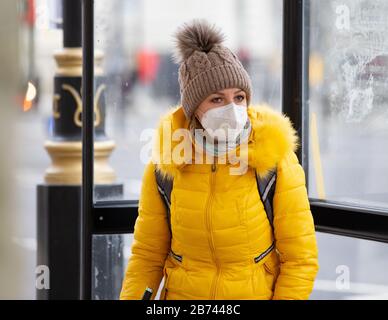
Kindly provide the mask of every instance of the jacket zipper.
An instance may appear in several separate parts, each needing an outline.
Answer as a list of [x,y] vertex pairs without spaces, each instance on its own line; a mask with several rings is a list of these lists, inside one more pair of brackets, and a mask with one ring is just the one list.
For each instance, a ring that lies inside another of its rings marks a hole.
[[171,256],[178,261],[181,262],[183,261],[183,256],[177,254],[172,251],[172,248],[170,251]]
[[213,163],[211,168],[210,183],[210,188],[211,188],[209,197],[208,199],[206,211],[207,215],[206,217],[208,233],[209,237],[209,244],[212,254],[214,260],[216,264],[217,273],[213,280],[211,290],[211,299],[214,300],[216,295],[217,284],[220,276],[220,273],[219,262],[216,256],[213,239],[212,236],[212,231],[211,210],[211,206],[213,199],[214,188],[216,171],[217,171],[217,167],[216,163]]
[[273,242],[269,248],[268,248],[262,253],[258,256],[254,258],[255,263],[257,263],[264,259],[275,247],[275,242]]

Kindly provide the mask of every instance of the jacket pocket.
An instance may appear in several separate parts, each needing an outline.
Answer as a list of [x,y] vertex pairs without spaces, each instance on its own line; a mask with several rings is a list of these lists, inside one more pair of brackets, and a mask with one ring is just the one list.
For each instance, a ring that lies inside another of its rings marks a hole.
[[269,247],[263,252],[259,255],[255,257],[254,256],[254,261],[255,263],[259,263],[261,261],[272,252],[275,248],[275,242],[273,242],[270,247]]
[[183,256],[177,254],[170,249],[170,254],[171,258],[167,259],[166,263],[163,269],[163,272],[165,280],[163,288],[161,292],[160,299],[161,300],[167,300],[168,294],[168,292],[170,289],[171,278],[172,276],[179,266],[183,261]]
[[164,288],[161,294],[161,300],[168,300],[168,293],[170,289],[171,278],[176,269],[174,268],[170,268],[172,269],[166,270],[165,275],[165,281]]
[[170,277],[167,272],[167,267],[165,266],[163,270],[164,278],[164,284],[161,292],[160,299],[161,300],[167,300],[167,296],[168,288],[167,290],[169,278]]
[[263,265],[265,282],[267,289],[273,292],[275,288],[276,278],[275,272],[271,269],[267,263],[264,263]]
[[272,299],[274,292],[276,282],[279,271],[279,265],[274,241],[267,249],[258,255],[254,257],[255,266],[254,279],[254,289],[256,294],[260,296],[265,297],[265,299]]
[[266,283],[269,290],[274,291],[277,279],[280,272],[280,267],[276,252],[272,252],[268,259],[264,262],[263,267],[264,267]]

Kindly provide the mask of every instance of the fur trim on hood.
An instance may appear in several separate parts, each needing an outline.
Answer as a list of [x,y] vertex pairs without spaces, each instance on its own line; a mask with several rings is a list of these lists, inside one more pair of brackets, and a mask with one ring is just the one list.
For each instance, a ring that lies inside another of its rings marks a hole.
[[[251,122],[252,129],[248,145],[248,165],[256,170],[261,177],[265,177],[289,152],[295,152],[299,146],[299,140],[297,133],[288,117],[266,105],[259,105],[248,107],[248,115]],[[182,167],[192,163],[192,158],[186,159],[180,163],[174,163],[171,159],[172,150],[181,142],[172,140],[170,135],[170,139],[163,139],[163,132],[169,132],[173,133],[178,129],[188,129],[181,132],[189,134],[189,122],[186,118],[181,105],[171,109],[162,116],[158,127],[154,147],[152,153],[152,162],[156,164],[156,168],[165,176],[170,178],[174,178]]]

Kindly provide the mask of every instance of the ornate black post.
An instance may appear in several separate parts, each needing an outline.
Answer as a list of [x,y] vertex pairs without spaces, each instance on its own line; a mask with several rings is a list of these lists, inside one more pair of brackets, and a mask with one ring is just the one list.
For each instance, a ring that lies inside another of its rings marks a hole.
[[[45,148],[49,154],[52,162],[45,174],[45,183],[37,186],[38,208],[37,234],[38,242],[37,264],[42,267],[42,274],[38,274],[37,299],[80,299],[80,226],[82,163],[82,113],[81,82],[82,78],[81,17],[82,0],[63,0],[63,49],[54,54],[57,65],[54,80],[53,111],[53,130],[45,144]],[[94,171],[95,193],[103,199],[109,195],[122,196],[124,186],[115,183],[116,175],[108,163],[108,159],[116,144],[105,135],[105,98],[104,94],[106,87],[101,65],[103,57],[102,53],[96,52],[95,56],[94,107],[94,154],[95,158]],[[95,251],[93,262],[104,269],[93,274],[93,282],[92,295],[102,299],[107,298],[114,299],[113,292],[118,291],[119,281],[115,281],[108,274],[113,270],[122,269],[122,239],[117,236],[99,236],[94,239],[93,244]],[[44,270],[49,273],[49,277],[45,277]]]

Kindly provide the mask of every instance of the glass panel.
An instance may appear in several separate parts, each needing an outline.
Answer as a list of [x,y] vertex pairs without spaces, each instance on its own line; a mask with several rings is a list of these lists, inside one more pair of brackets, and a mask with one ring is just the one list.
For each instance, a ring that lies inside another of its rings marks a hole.
[[388,207],[388,111],[386,104],[388,97],[388,35],[386,31],[388,27],[388,2],[375,0],[371,1],[359,0],[311,0],[310,35],[309,83],[304,84],[309,88],[310,99],[308,103],[310,116],[309,189],[310,197],[338,201],[345,203],[367,206]]
[[332,300],[379,299],[387,300],[388,296],[388,280],[385,274],[385,267],[388,262],[388,248],[386,244],[375,242],[326,234],[318,233],[317,236],[319,251],[319,257],[320,269],[315,284],[313,292],[309,299],[315,300],[328,299]]
[[[118,300],[121,291],[122,283],[128,262],[131,255],[131,246],[133,239],[133,234],[129,234],[127,235],[97,235],[93,236],[92,276],[92,299],[97,300]],[[162,278],[156,298],[158,300],[163,286],[164,280]]]
[[[181,24],[195,18],[204,18],[220,27],[227,36],[225,44],[235,51],[251,76],[254,88],[253,104],[266,102],[275,108],[280,109],[281,86],[282,0],[246,0],[242,1],[234,0],[210,1],[188,0],[168,0],[164,1],[150,0],[115,0],[109,1],[95,0],[95,29],[96,65],[101,59],[101,67],[96,66],[96,90],[95,95],[97,106],[96,118],[95,171],[95,184],[108,186],[96,187],[95,200],[122,199],[138,199],[140,191],[143,169],[149,157],[141,158],[141,150],[151,143],[146,131],[153,132],[161,115],[170,107],[178,105],[180,101],[178,81],[178,65],[173,63],[172,56],[174,46],[172,35]],[[99,72],[104,75],[105,79],[98,76]]]
[[118,300],[120,293],[127,260],[123,253],[127,253],[131,250],[128,246],[132,239],[132,235],[93,235],[92,252],[92,299],[97,300]]

